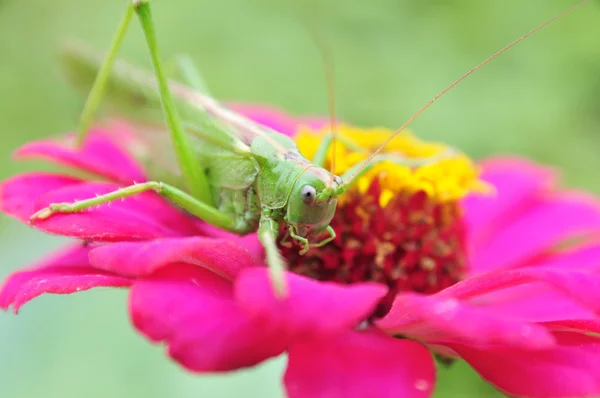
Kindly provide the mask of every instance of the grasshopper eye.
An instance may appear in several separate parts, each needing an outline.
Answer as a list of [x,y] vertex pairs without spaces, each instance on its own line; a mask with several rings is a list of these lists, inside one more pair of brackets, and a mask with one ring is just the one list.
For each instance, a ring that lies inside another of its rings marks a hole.
[[307,185],[306,185],[302,188],[301,192],[301,196],[303,201],[307,204],[312,204],[316,199],[317,193],[316,195],[316,190],[313,186]]
[[342,178],[336,175],[335,177],[334,175],[333,181],[339,186],[340,186],[344,183],[343,182]]

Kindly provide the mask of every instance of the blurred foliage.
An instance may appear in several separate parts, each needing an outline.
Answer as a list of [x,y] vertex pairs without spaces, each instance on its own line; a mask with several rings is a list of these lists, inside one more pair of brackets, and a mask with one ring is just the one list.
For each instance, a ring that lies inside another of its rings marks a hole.
[[[324,114],[327,109],[322,67],[316,49],[305,28],[317,26],[322,38],[334,49],[336,64],[336,95],[341,118],[360,125],[397,126],[452,80],[515,38],[574,3],[566,0],[453,0],[337,0],[306,1],[250,0],[155,0],[154,9],[164,59],[186,51],[198,62],[213,93],[222,99],[273,104],[296,114]],[[569,185],[600,193],[600,181],[597,176],[600,140],[600,5],[593,2],[534,36],[483,68],[424,114],[411,128],[422,137],[447,141],[477,158],[503,152],[524,155],[559,167]],[[32,397],[146,397],[247,396],[249,390],[262,397],[281,396],[279,378],[285,359],[277,359],[257,368],[230,375],[192,376],[166,359],[162,349],[150,345],[130,328],[126,312],[126,292],[102,289],[69,297],[45,296],[26,306],[18,317],[0,313],[0,396],[9,398]],[[8,154],[23,142],[75,128],[83,99],[64,83],[55,58],[60,41],[73,36],[101,49],[106,48],[123,9],[124,0],[85,1],[65,0],[4,0],[0,2],[0,174],[2,178],[29,167],[11,162]],[[44,236],[3,217],[0,229],[2,257],[1,278],[57,246],[61,239]],[[463,363],[440,371],[439,397],[478,397],[497,394]],[[133,25],[122,53],[127,58],[148,66],[145,50],[138,27]]]

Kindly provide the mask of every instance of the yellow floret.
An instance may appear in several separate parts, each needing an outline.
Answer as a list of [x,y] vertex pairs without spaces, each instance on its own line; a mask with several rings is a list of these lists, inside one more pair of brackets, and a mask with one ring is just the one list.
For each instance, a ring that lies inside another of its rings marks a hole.
[[[490,192],[490,186],[479,178],[480,171],[471,159],[443,144],[423,141],[408,132],[404,132],[397,136],[386,147],[382,153],[397,154],[409,160],[411,164],[394,161],[385,161],[374,164],[370,170],[357,179],[351,189],[364,194],[376,177],[379,181],[382,190],[378,202],[384,208],[394,196],[402,192],[412,193],[422,191],[438,202],[447,202],[460,200],[471,192]],[[340,139],[336,143],[335,158],[335,173],[340,176],[357,164],[363,161],[394,132],[383,128],[362,129],[342,124],[338,129]],[[294,138],[300,150],[309,160],[313,158],[324,135],[330,132],[329,128],[315,131],[302,127]],[[327,155],[327,169],[334,156],[331,147]],[[416,165],[414,160],[419,160]]]

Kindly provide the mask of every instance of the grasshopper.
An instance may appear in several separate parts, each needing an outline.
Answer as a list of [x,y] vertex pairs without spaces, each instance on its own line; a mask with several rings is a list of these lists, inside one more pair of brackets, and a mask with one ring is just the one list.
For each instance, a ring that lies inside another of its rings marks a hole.
[[[336,211],[337,198],[347,190],[357,178],[374,164],[384,160],[417,165],[439,159],[407,159],[397,155],[380,154],[381,150],[425,110],[469,75],[505,51],[539,30],[589,1],[585,0],[539,26],[510,44],[467,72],[432,99],[409,119],[364,161],[340,176],[324,168],[327,151],[338,139],[335,129],[335,119],[332,115],[331,133],[323,139],[314,159],[308,160],[299,151],[292,139],[249,120],[225,107],[204,93],[196,73],[187,67],[187,85],[169,81],[159,54],[149,0],[134,0],[129,3],[104,61],[81,51],[70,52],[66,59],[71,73],[79,82],[92,87],[80,120],[78,142],[82,143],[103,97],[107,96],[120,110],[139,111],[140,102],[148,109],[162,110],[176,158],[183,180],[182,187],[159,179],[128,186],[94,198],[67,203],[52,204],[32,215],[32,219],[45,219],[56,213],[71,213],[147,191],[154,191],[191,214],[221,229],[241,235],[256,232],[264,249],[276,293],[283,295],[287,292],[284,277],[285,264],[275,243],[282,226],[286,226],[290,237],[301,244],[301,255],[311,248],[323,246],[335,239],[336,234],[329,224]],[[138,17],[146,40],[154,71],[154,76],[115,59],[119,48],[134,14]],[[329,236],[315,243],[311,238],[324,232]],[[333,116],[332,89],[330,91],[330,111]]]

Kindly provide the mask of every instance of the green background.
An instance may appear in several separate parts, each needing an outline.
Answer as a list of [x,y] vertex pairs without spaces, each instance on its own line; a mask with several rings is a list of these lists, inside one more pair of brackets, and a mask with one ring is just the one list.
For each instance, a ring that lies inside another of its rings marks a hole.
[[[399,126],[406,118],[455,78],[515,38],[574,3],[566,0],[356,0],[324,1],[238,0],[155,0],[154,9],[164,59],[186,51],[198,62],[214,95],[222,99],[273,104],[295,113],[325,114],[327,110],[323,72],[316,50],[297,14],[320,28],[336,52],[336,95],[340,116],[359,125]],[[477,158],[493,154],[521,154],[559,167],[569,185],[599,193],[600,113],[600,5],[595,2],[565,18],[514,48],[464,82],[414,123],[413,128],[421,137],[446,141]],[[282,396],[279,380],[286,359],[277,359],[255,369],[220,376],[197,376],[186,373],[166,358],[162,348],[151,346],[130,328],[125,306],[126,291],[100,289],[67,297],[45,296],[25,306],[19,316],[0,312],[0,396],[8,398],[35,397],[209,397]],[[56,63],[56,48],[65,37],[76,37],[102,49],[106,47],[123,9],[124,1],[27,0],[0,0],[0,174],[2,178],[31,167],[10,162],[10,152],[26,141],[74,128],[83,99],[66,85]],[[1,278],[57,246],[62,240],[42,235],[4,217],[0,221]],[[437,397],[497,395],[466,366],[458,364],[449,370],[441,369]],[[122,52],[129,59],[147,65],[145,50],[137,25],[133,27]]]

